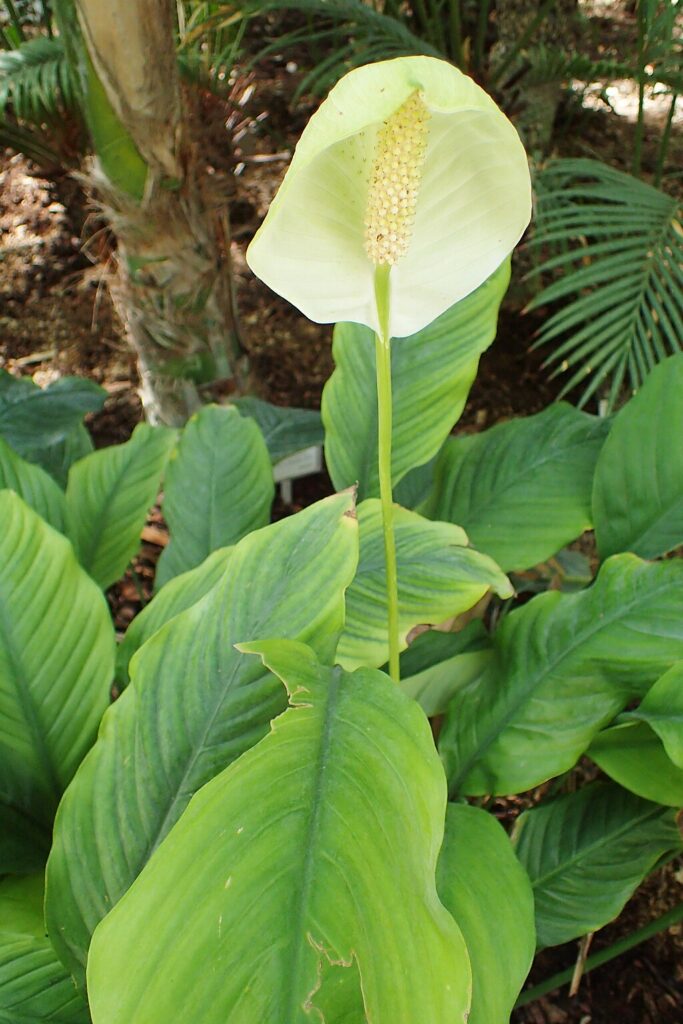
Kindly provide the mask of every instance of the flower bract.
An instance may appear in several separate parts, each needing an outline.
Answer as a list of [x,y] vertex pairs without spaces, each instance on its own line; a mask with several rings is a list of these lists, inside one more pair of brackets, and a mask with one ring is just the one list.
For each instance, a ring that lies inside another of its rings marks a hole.
[[378,63],[352,70],[333,89],[305,128],[284,180],[246,255],[253,272],[317,323],[354,321],[380,331],[375,295],[375,273],[378,267],[389,268],[390,300],[389,334],[397,338],[415,333],[476,288],[501,264],[522,236],[531,215],[531,187],[526,153],[512,124],[479,86],[447,62],[417,55]]

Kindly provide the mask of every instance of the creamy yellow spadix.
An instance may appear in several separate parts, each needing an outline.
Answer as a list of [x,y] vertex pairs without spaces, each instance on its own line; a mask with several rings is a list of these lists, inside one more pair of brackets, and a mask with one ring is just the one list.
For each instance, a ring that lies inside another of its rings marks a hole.
[[447,62],[427,57],[404,57],[352,70],[337,84],[304,129],[290,167],[263,223],[246,254],[253,272],[316,322],[354,321],[380,331],[375,292],[376,268],[389,268],[389,334],[397,338],[415,333],[481,284],[511,252],[528,224],[531,208],[530,180],[526,155],[514,127],[482,88]]
[[370,174],[365,217],[365,249],[370,260],[377,265],[394,265],[399,259],[407,254],[414,220],[427,144],[429,112],[417,91],[390,116],[377,133],[373,165]]

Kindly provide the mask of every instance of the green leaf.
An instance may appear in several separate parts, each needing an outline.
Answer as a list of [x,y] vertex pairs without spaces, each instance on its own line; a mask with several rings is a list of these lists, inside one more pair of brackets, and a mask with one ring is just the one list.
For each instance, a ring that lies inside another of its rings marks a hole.
[[452,794],[506,794],[527,790],[571,768],[596,735],[635,697],[642,696],[657,678],[683,656],[683,562],[646,563],[631,555],[618,555],[604,563],[592,588],[575,594],[545,593],[506,617],[494,637],[495,661],[475,689],[454,697],[438,741]]
[[623,718],[646,722],[660,738],[668,756],[678,767],[683,769],[683,662],[679,662],[654,683],[637,708],[624,714]]
[[[399,627],[399,645],[402,650],[408,646],[407,634],[418,624],[437,624],[472,608],[490,587],[502,596],[511,596],[512,590],[508,580],[488,557],[466,547],[467,539],[462,530],[451,524],[430,522],[413,512],[394,506],[394,527],[398,573]],[[386,586],[381,503],[375,499],[369,499],[359,505],[360,555],[357,573],[348,591],[346,621],[337,653],[339,663],[349,670],[363,665],[378,667],[386,662],[388,655]]]
[[76,991],[72,980],[59,962],[49,941],[45,938],[42,908],[43,878],[42,874],[20,880],[8,879],[0,880],[0,1024],[86,1024],[90,1020],[86,1005]]
[[232,551],[229,570],[203,599],[173,619],[144,644],[131,664],[132,682],[104,718],[97,743],[61,803],[48,868],[47,920],[49,933],[62,959],[82,983],[89,941],[96,924],[122,896],[184,810],[192,794],[266,734],[270,720],[284,709],[285,699],[281,685],[256,660],[239,654],[233,644],[263,636],[281,636],[306,641],[324,660],[332,660],[344,616],[344,593],[356,569],[358,540],[352,493],[346,492],[321,501],[298,514],[244,538]]
[[208,406],[193,416],[184,429],[176,455],[170,462],[166,477],[163,510],[171,535],[170,543],[163,552],[157,566],[156,587],[160,587],[173,577],[197,566],[213,551],[235,543],[251,531],[268,524],[274,492],[273,476],[269,454],[259,428],[251,419],[242,417],[234,407]]
[[645,558],[653,558],[664,554],[683,542],[683,445],[671,443],[671,439],[683,437],[683,353],[665,360],[653,370],[638,393],[617,416],[597,462],[593,495],[593,504],[597,545],[602,558],[620,551],[631,551]]
[[595,464],[608,429],[606,421],[577,411],[565,403],[551,406],[539,414],[502,423],[478,435],[448,440],[437,461],[435,485],[424,512],[432,518],[458,523],[465,529],[473,546],[491,556],[505,571],[519,571],[529,568],[550,557],[592,525],[591,496]]
[[399,482],[393,490],[393,496],[395,503],[410,509],[417,509],[428,497],[433,486],[436,456],[428,462],[409,471]]
[[25,812],[0,802],[0,875],[11,874],[24,875],[43,869],[49,852],[51,839],[49,830],[34,820]]
[[675,765],[667,755],[657,734],[644,722],[623,722],[600,732],[593,741],[587,752],[603,772],[626,789],[645,799],[676,808],[683,807],[683,769]]
[[557,945],[600,928],[617,916],[635,889],[662,857],[681,848],[681,837],[672,811],[641,799],[611,783],[597,783],[523,813],[518,820],[513,837],[517,854],[530,877],[534,893],[538,947]]
[[70,468],[73,464],[95,451],[91,437],[83,423],[78,423],[63,439],[48,447],[31,454],[31,460],[40,462],[41,466],[58,484],[62,490],[66,490]]
[[429,717],[445,713],[449,703],[455,694],[477,682],[489,665],[492,657],[490,640],[481,620],[474,620],[462,631],[455,633],[446,633],[431,629],[418,635],[400,657],[400,684],[404,693],[417,701]]
[[311,1000],[313,1008],[319,1011],[325,1024],[367,1024],[363,1003],[360,975],[356,958],[349,966],[332,964],[324,957],[321,967],[321,978],[320,987]]
[[139,424],[128,442],[99,450],[79,461],[70,470],[67,491],[68,531],[80,562],[93,579],[104,589],[119,579],[139,548],[141,534],[148,510],[156,500],[163,470],[176,439],[175,430]]
[[323,443],[324,435],[320,413],[316,410],[302,409],[290,407],[280,407],[251,396],[231,400],[240,413],[255,420],[263,435],[273,466],[287,457],[306,448]]
[[[510,265],[507,258],[491,277],[474,292],[442,314],[438,319],[415,335],[391,342],[393,409],[392,450],[392,479],[395,487],[410,470],[427,462],[437,453],[461,413],[477,370],[479,358],[495,338],[498,310],[509,281]],[[325,454],[330,475],[337,489],[358,483],[360,499],[379,495],[378,473],[377,402],[375,375],[375,345],[373,331],[356,323],[340,323],[334,330],[333,353],[336,367],[323,392],[322,413],[326,433]]]
[[[276,641],[240,645],[242,650],[261,653],[265,664],[287,682],[291,705],[260,743],[202,789],[128,894],[95,932],[89,958],[88,983],[94,1018],[101,1024],[116,1024],[138,1019],[152,1024],[191,1017],[196,1024],[221,1024],[230,1018],[249,1024],[275,1020],[306,1024],[324,960],[340,965],[358,963],[366,1018],[378,1024],[439,1024],[466,1020],[470,994],[470,970],[462,934],[438,900],[434,878],[446,807],[443,777],[425,716],[381,673],[365,669],[352,673],[320,665],[304,644]],[[203,964],[201,990],[193,981],[197,963]]]
[[644,798],[677,807],[683,806],[683,662],[679,662],[661,677],[646,694],[637,709],[622,714],[614,727],[603,731],[594,739],[588,753],[604,771],[622,785]]
[[116,681],[125,687],[129,681],[129,664],[136,651],[168,621],[200,601],[223,577],[231,560],[233,548],[224,548],[214,552],[197,567],[176,577],[163,587],[132,621],[117,649],[116,664]]
[[82,419],[85,413],[98,411],[104,403],[107,392],[89,380],[70,377],[60,378],[42,390],[28,378],[15,378],[5,371],[0,369],[0,435],[18,453],[29,461],[37,463],[52,474],[63,467],[67,446],[72,448],[77,443],[72,437],[77,433],[81,437]]
[[69,542],[46,524],[11,491],[0,492],[0,709],[0,801],[31,813],[32,818],[49,823],[62,793],[94,739],[99,722],[108,702],[113,669],[114,635],[108,609],[102,595],[78,565]]
[[47,522],[57,530],[63,533],[66,516],[66,507],[63,493],[53,479],[38,466],[34,465],[18,456],[6,442],[0,438],[0,489],[9,489],[16,493]]
[[468,1024],[508,1024],[511,1011],[529,971],[535,951],[534,901],[529,879],[515,855],[509,839],[503,828],[491,814],[473,806],[450,803],[447,808],[445,836],[438,863],[437,884],[440,897],[461,928],[471,961],[473,976],[472,1003]]

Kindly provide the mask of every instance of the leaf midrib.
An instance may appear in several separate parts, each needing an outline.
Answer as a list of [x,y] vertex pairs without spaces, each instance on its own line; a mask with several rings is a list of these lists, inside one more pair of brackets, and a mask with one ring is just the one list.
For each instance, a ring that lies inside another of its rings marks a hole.
[[[498,512],[501,498],[513,491],[520,490],[524,493],[524,482],[531,478],[535,478],[538,471],[549,464],[562,462],[567,453],[575,451],[579,448],[599,443],[600,438],[596,431],[595,435],[582,438],[578,444],[566,443],[566,433],[559,438],[564,443],[563,447],[553,448],[552,452],[534,462],[525,461],[524,466],[502,486],[498,485],[491,489],[477,501],[476,494],[471,485],[469,489],[470,496],[475,495],[474,499],[470,499],[463,521],[470,522],[470,530],[475,530],[479,518],[491,510]],[[467,460],[469,469],[479,461],[481,453],[475,450],[466,454],[461,465]],[[470,485],[478,479],[477,473],[470,473]],[[455,487],[457,480],[451,482],[451,492]],[[454,514],[450,508],[446,511],[449,516]]]
[[[558,657],[544,665],[543,670],[534,679],[531,685],[523,689],[518,699],[512,703],[508,711],[499,722],[499,726],[489,731],[484,741],[479,744],[476,752],[467,759],[450,786],[449,793],[453,795],[474,764],[481,760],[487,751],[551,672],[563,661],[574,653],[577,649],[611,625],[621,617],[625,618],[628,613],[645,600],[641,594],[640,599],[627,605],[619,604],[614,615],[591,621],[588,629],[578,636],[574,643],[564,649]],[[665,590],[669,584],[668,580],[664,580],[661,585],[647,595],[648,603],[661,590]],[[594,628],[595,620],[599,623],[598,628]],[[489,671],[494,671],[495,666]]]
[[[683,507],[683,492],[675,495],[673,499],[660,507],[660,512],[650,524],[640,532],[638,536],[630,542],[631,547],[635,550],[635,546],[638,545],[651,534],[657,531],[663,520],[667,519],[676,509],[677,505]],[[674,542],[667,551],[676,546],[677,542]],[[660,554],[666,554],[666,551]]]
[[[175,791],[156,833],[147,844],[141,863],[141,867],[146,863],[177,819],[174,815],[175,809],[179,802],[180,794],[191,775],[200,756],[207,748],[207,739],[225,703],[235,693],[234,684],[241,662],[241,657],[233,660],[229,676],[225,681],[221,694],[215,705],[212,713],[206,722],[198,741],[194,743],[181,778],[175,786]],[[297,538],[292,550],[288,554],[285,566],[278,576],[279,588],[274,588],[270,595],[270,602],[250,630],[251,635],[260,635],[262,624],[269,619],[274,609],[279,608],[281,591],[286,591],[289,578],[289,567],[292,562],[299,564],[296,557],[299,546],[306,541],[305,535],[301,534]],[[201,599],[190,608],[195,608],[205,599]],[[239,573],[235,571],[231,579],[239,578]],[[234,598],[234,588],[231,593]]]
[[341,692],[342,672],[336,667],[330,674],[330,680],[323,711],[324,719],[318,747],[315,769],[315,780],[310,808],[304,832],[306,842],[301,881],[296,902],[295,919],[291,932],[293,939],[293,951],[290,970],[286,974],[286,989],[284,994],[285,1020],[295,1020],[299,1008],[296,993],[305,941],[304,932],[314,872],[318,862],[317,849],[322,813],[324,809],[324,798],[330,750],[332,745],[335,714]]
[[[593,842],[579,849],[570,857],[560,863],[554,868],[531,882],[533,890],[545,886],[549,880],[573,867],[579,861],[591,855],[594,851],[607,844],[604,832]],[[608,842],[612,842],[618,840],[625,834],[655,818],[661,814],[661,808],[649,809],[641,815],[624,823],[617,829],[609,834]]]
[[[112,522],[111,510],[115,506],[112,498],[116,493],[122,480],[129,475],[128,471],[137,453],[133,452],[121,463],[120,468],[116,470],[110,485],[106,486],[106,492],[102,496],[99,515],[88,523],[83,520],[79,509],[77,513],[79,521],[85,526],[89,528],[86,533],[86,544],[79,535],[78,547],[80,552],[79,560],[87,572],[95,578],[93,571],[101,543],[102,538]],[[69,497],[67,492],[67,502]]]
[[0,600],[0,631],[3,641],[3,646],[9,661],[11,676],[16,682],[15,688],[25,721],[34,739],[33,748],[37,756],[56,802],[61,794],[61,786],[52,753],[48,746],[30,691],[22,663],[17,657],[12,639],[12,631],[9,629],[4,600]]

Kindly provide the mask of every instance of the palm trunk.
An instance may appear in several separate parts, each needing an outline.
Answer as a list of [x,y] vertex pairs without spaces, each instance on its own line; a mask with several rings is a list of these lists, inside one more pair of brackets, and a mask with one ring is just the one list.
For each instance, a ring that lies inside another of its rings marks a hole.
[[87,117],[97,158],[89,178],[117,240],[117,272],[112,285],[113,297],[139,361],[143,401],[149,421],[180,426],[200,404],[200,386],[215,380],[231,379],[236,392],[244,388],[247,370],[236,318],[229,260],[229,232],[226,204],[202,173],[196,147],[190,135],[187,98],[182,95],[175,56],[172,0],[75,0],[87,52],[85,73]]

